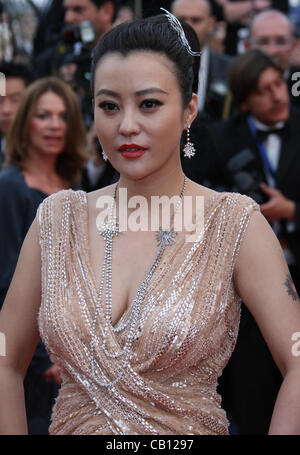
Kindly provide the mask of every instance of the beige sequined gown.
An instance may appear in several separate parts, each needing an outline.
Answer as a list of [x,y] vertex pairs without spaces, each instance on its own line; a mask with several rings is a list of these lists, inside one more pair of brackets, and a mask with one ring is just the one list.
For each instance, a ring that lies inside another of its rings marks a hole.
[[[98,292],[90,263],[88,241],[88,209],[86,192],[67,190],[48,197],[41,205],[38,212],[42,261],[42,300],[39,315],[40,332],[53,361],[60,367],[63,383],[54,408],[50,434],[149,434],[153,435],[228,434],[228,423],[225,413],[220,406],[220,397],[216,392],[217,381],[233,350],[236,340],[240,314],[240,300],[233,285],[232,274],[239,247],[252,211],[259,209],[252,200],[244,196],[228,193],[214,193],[214,197],[205,204],[205,234],[199,242],[186,242],[184,233],[178,233],[174,244],[167,246],[159,263],[148,285],[140,311],[138,326],[134,334],[130,362],[123,368],[122,357],[108,358],[102,348],[104,309],[102,304],[98,318],[93,361],[91,354],[91,334]],[[126,341],[130,324],[120,332],[108,331],[109,352],[119,352]],[[130,316],[130,307],[117,324],[123,324]],[[119,376],[119,380],[108,387],[102,384],[112,382]],[[92,374],[92,360],[96,368]]]

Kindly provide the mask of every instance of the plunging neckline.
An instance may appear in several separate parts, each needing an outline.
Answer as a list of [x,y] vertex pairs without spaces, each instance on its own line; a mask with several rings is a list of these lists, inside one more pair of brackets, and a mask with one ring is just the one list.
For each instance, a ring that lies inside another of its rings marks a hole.
[[[95,305],[99,296],[100,282],[103,264],[103,258],[102,263],[100,270],[100,277],[98,285],[92,264],[91,251],[90,244],[91,238],[89,228],[89,207],[87,195],[85,192],[85,220],[86,234],[85,238],[86,242],[86,260],[91,276],[91,280],[93,288],[93,294]],[[146,273],[139,286],[136,294],[134,298],[127,302],[127,305],[118,320],[115,322],[112,321],[112,313],[111,316],[111,321],[110,325],[115,331],[127,316],[129,318],[135,302],[140,292],[142,287],[150,272],[159,250],[159,248],[157,245],[155,253]],[[102,310],[105,315],[105,293],[103,290],[105,290],[105,285],[102,290],[102,298],[101,297]],[[156,267],[148,283],[144,297],[145,297],[148,288],[156,272],[158,267]],[[160,258],[159,263],[161,261],[167,247],[165,247]],[[97,234],[100,235],[100,234],[97,228]],[[113,275],[112,277],[112,287],[113,285]],[[174,244],[177,242],[175,240]],[[167,245],[170,247],[171,245]],[[113,307],[113,301],[112,304]]]
[[[92,263],[90,243],[91,239],[89,228],[89,206],[87,193],[83,192],[85,196],[84,200],[85,204],[85,221],[86,235],[84,236],[86,243],[86,255],[85,255],[88,268],[90,271],[91,279],[93,290],[93,294],[95,305],[99,296],[100,280],[98,286]],[[125,309],[122,313],[120,317],[116,322],[112,323],[112,313],[111,316],[111,321],[110,325],[115,331],[127,316],[129,318],[135,301],[151,269],[160,248],[157,246],[155,253],[147,272],[139,286],[136,295],[132,300],[127,302],[128,303]],[[215,201],[220,202],[223,193],[215,193],[208,201],[206,209],[204,205],[204,216],[207,216]],[[177,232],[177,237],[175,241],[164,248],[159,262],[161,262],[166,250],[170,252],[170,248],[178,244],[179,236],[186,234],[184,230]],[[153,273],[148,283],[144,297],[144,299],[150,284],[159,268],[159,263]],[[105,315],[105,293],[103,293],[101,299],[103,312]],[[100,274],[102,273],[103,261],[102,259],[102,264]],[[112,287],[113,285],[113,275],[112,277]],[[98,229],[97,232],[100,236]]]

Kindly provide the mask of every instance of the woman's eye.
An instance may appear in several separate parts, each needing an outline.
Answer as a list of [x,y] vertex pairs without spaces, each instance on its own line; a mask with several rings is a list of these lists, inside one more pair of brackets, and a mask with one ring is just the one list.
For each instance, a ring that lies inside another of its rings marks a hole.
[[151,110],[157,107],[162,105],[163,103],[157,100],[144,100],[141,104],[142,108],[149,110]]
[[46,119],[47,118],[47,114],[41,113],[37,113],[36,116],[37,118],[42,119]]
[[116,104],[109,102],[103,102],[99,104],[100,109],[101,109],[106,112],[113,112],[117,110],[118,110],[118,106]]

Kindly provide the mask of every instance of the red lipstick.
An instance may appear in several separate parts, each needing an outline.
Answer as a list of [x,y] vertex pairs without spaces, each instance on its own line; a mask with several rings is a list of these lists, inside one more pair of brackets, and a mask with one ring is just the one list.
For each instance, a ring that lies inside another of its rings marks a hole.
[[128,158],[138,158],[142,156],[145,153],[146,149],[136,144],[124,144],[118,148],[118,150],[122,155],[123,157]]

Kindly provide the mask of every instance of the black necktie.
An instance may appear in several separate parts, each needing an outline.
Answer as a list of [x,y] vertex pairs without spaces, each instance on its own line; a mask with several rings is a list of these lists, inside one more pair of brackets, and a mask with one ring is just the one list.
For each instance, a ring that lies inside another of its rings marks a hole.
[[280,136],[282,136],[283,133],[285,129],[285,125],[281,126],[283,127],[277,128],[271,128],[267,130],[262,130],[257,128],[257,133],[258,139],[262,142],[263,142],[267,139],[270,134],[276,134]]

